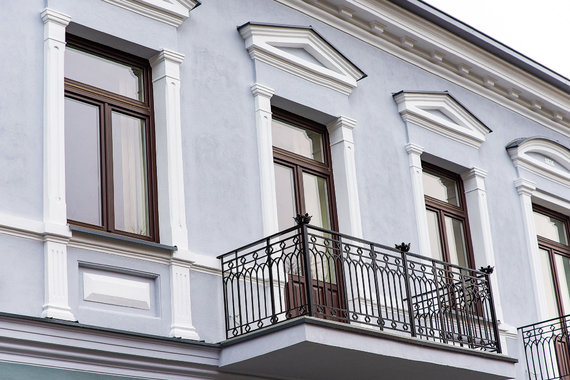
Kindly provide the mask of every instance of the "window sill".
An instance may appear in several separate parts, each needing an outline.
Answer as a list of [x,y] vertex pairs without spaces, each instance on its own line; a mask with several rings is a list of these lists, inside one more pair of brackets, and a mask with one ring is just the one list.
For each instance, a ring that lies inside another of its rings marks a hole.
[[170,258],[173,252],[177,251],[177,247],[148,241],[126,236],[119,235],[78,226],[70,225],[70,229],[72,233],[71,245],[80,248],[85,248],[109,251],[119,251],[122,253],[131,253],[135,255],[157,255],[163,258],[166,256]]

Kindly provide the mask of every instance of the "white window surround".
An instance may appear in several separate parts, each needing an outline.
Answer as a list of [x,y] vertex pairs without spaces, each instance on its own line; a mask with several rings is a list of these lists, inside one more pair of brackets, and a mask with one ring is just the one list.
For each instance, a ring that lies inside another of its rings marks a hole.
[[461,143],[478,149],[486,139],[486,135],[492,131],[482,123],[450,95],[446,92],[408,92],[402,91],[393,95],[394,99],[398,106],[398,110],[404,120]]
[[[470,232],[474,253],[475,262],[478,267],[495,266],[495,257],[486,194],[485,179],[487,172],[477,167],[461,173],[464,186],[466,205],[468,211]],[[418,232],[419,254],[428,257],[434,257],[430,249],[429,236],[422,177],[423,173],[421,155],[424,151],[423,147],[414,143],[408,143],[405,147],[408,154],[410,172],[412,183],[413,199],[416,217],[416,224]],[[502,306],[500,295],[500,290],[496,275],[490,276],[496,315],[499,325],[502,346],[506,351],[506,337],[516,337],[516,329],[504,322]]]
[[[177,247],[169,261],[171,269],[172,319],[171,336],[189,339],[200,339],[192,325],[190,295],[190,277],[191,255],[188,248],[188,237],[186,224],[182,154],[180,104],[180,65],[184,58],[182,54],[165,49],[150,60],[153,71],[153,91],[157,161],[159,223],[161,243]],[[70,320],[75,320],[68,303],[67,266],[67,246],[72,238],[67,222],[65,198],[64,113],[64,75],[65,29],[71,18],[52,9],[46,9],[41,13],[44,25],[44,204],[45,276],[46,299],[42,316]]]
[[548,180],[555,182],[566,187],[570,188],[570,150],[559,144],[545,138],[535,137],[533,138],[518,139],[512,142],[507,146],[507,150],[514,164],[517,169],[525,169]]
[[[352,130],[356,125],[356,121],[346,116],[341,116],[327,126],[330,139],[331,155],[335,184],[335,193],[340,232],[346,233],[358,237],[362,237],[362,231],[356,174],[356,168],[354,154],[354,146]],[[255,102],[258,154],[258,158],[260,169],[260,182],[263,231],[265,236],[278,232],[277,211],[277,205],[275,187],[271,122],[271,98],[276,91],[267,86],[257,83],[251,87]]]
[[141,15],[157,20],[176,27],[180,26],[190,15],[191,10],[200,4],[200,2],[196,0],[102,0],[106,2],[134,12]]
[[[570,169],[570,149],[564,147],[556,142],[543,138],[516,139],[506,147],[514,165],[518,171],[519,177],[514,181],[514,185],[519,195],[525,231],[525,240],[527,247],[528,260],[533,269],[531,273],[533,283],[534,295],[538,309],[537,314],[542,321],[548,318],[546,301],[543,295],[546,294],[545,284],[547,280],[543,278],[540,268],[538,243],[532,204],[537,203],[551,208],[555,207],[558,211],[570,216],[570,202],[566,199],[570,191],[570,171],[563,168]],[[524,169],[545,179],[563,186],[563,194],[551,194],[541,189],[541,184],[534,182],[527,176]],[[561,168],[554,167],[537,157],[541,157],[555,161]],[[541,154],[537,156],[529,155],[533,153]]]
[[[364,78],[365,74],[334,48],[310,27],[297,27],[247,23],[238,28],[240,34],[245,41],[245,46],[252,59],[260,61],[312,82],[348,95],[357,87],[357,80]],[[291,49],[298,49],[301,54],[293,54]]]

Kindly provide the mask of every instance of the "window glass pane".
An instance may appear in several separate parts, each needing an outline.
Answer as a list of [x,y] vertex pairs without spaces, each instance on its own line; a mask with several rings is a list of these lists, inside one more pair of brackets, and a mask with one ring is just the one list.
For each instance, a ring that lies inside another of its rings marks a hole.
[[455,180],[442,176],[423,171],[423,180],[424,194],[437,199],[454,205],[459,206],[459,202],[457,182]]
[[445,221],[446,235],[450,261],[453,264],[465,267],[468,267],[468,264],[466,247],[463,222],[459,220],[445,216]]
[[143,101],[143,77],[142,70],[138,68],[120,63],[72,48],[68,47],[65,50],[65,77],[74,80],[84,83],[112,92],[138,100]]
[[534,212],[534,217],[536,230],[538,235],[544,237],[562,244],[568,245],[568,238],[565,230],[565,226],[563,221],[556,219],[546,215]]
[[112,116],[113,162],[113,170],[115,229],[142,235],[149,235],[148,212],[147,176],[145,130],[145,121],[137,118],[113,111]]
[[294,126],[279,120],[274,119],[272,122],[272,134],[273,146],[289,151],[320,162],[324,162],[322,148],[322,135],[316,132]]
[[549,260],[549,252],[543,249],[539,249],[539,254],[540,270],[542,275],[541,278],[545,281],[544,286],[545,293],[544,298],[547,308],[547,314],[546,319],[553,318],[559,316],[559,313],[557,307],[557,303],[555,293],[554,282],[552,274],[551,267]]
[[555,262],[560,292],[560,296],[562,304],[564,316],[570,312],[570,258],[560,255],[555,255]]
[[65,98],[65,153],[66,175],[66,192],[67,214],[69,219],[95,225],[102,225],[101,195],[99,123],[99,107],[69,98]]
[[296,208],[295,195],[293,177],[293,171],[291,168],[278,164],[274,164],[277,206],[278,226],[279,230],[283,230],[293,226],[295,223],[293,218],[297,215]]
[[[305,208],[307,213],[312,216],[310,224],[327,229],[331,229],[328,200],[326,179],[307,173],[303,173],[303,181]],[[332,250],[327,250],[323,247],[319,247],[311,257],[310,255],[312,274],[313,279],[320,281],[326,281],[332,283],[336,283],[336,276],[332,254]],[[311,232],[321,234],[326,238],[330,238],[330,235],[313,231]]]
[[313,217],[312,218],[310,224],[327,229],[331,227],[330,222],[327,190],[326,179],[307,173],[303,173],[304,199],[306,212]]
[[428,231],[430,243],[430,247],[432,254],[436,259],[443,260],[442,246],[440,237],[438,217],[437,213],[430,210],[426,210],[428,225]]

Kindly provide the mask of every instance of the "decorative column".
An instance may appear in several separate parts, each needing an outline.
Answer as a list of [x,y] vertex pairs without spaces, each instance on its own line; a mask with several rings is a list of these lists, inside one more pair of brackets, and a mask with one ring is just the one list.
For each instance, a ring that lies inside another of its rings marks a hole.
[[157,169],[160,237],[162,243],[177,247],[170,265],[170,281],[172,313],[171,336],[188,339],[199,340],[199,337],[192,323],[190,281],[191,256],[188,247],[188,235],[186,222],[181,124],[180,89],[180,65],[185,57],[181,54],[170,50],[164,49],[150,60],[152,68],[153,93],[157,158]]
[[67,224],[65,190],[65,160],[64,97],[64,74],[65,32],[71,18],[64,14],[47,8],[40,14],[44,25],[44,87],[43,110],[43,199],[44,245],[44,276],[45,298],[42,313],[42,317],[54,318],[68,320],[76,320],[70,309],[68,298],[67,256],[67,243],[71,235]]
[[[465,190],[466,207],[469,214],[469,223],[475,259],[478,267],[495,267],[495,259],[488,206],[486,192],[485,179],[487,175],[486,171],[475,167],[461,175]],[[499,325],[499,329],[501,337],[501,345],[505,354],[507,346],[504,336],[516,336],[517,332],[515,327],[508,325],[504,322],[504,317],[497,275],[491,275],[490,279],[496,315]]]
[[332,163],[334,176],[335,194],[337,201],[337,211],[340,231],[347,234],[357,237],[362,238],[362,230],[355,161],[353,134],[353,130],[356,125],[356,120],[341,115],[339,118],[327,126],[330,140]]
[[420,254],[428,257],[433,257],[430,248],[428,228],[427,217],[425,208],[425,204],[423,184],[423,170],[421,164],[421,155],[423,152],[423,147],[413,143],[408,143],[405,147],[408,154],[411,179],[412,183],[413,199],[416,217],[416,221],[418,233],[419,251]]
[[548,318],[546,311],[548,309],[544,295],[547,294],[542,280],[540,271],[541,265],[539,258],[539,252],[536,229],[534,221],[534,216],[532,206],[532,195],[536,190],[536,186],[534,182],[521,178],[514,181],[514,185],[519,195],[520,202],[523,219],[525,242],[527,247],[528,261],[533,269],[531,272],[533,282],[534,298],[537,302],[538,309],[536,314],[540,317],[540,321]]
[[258,153],[258,159],[260,171],[260,180],[261,202],[263,229],[264,237],[278,232],[277,206],[275,184],[275,178],[273,162],[272,133],[271,123],[272,117],[270,100],[274,93],[274,90],[266,86],[256,83],[251,88],[255,103],[255,111],[257,135]]

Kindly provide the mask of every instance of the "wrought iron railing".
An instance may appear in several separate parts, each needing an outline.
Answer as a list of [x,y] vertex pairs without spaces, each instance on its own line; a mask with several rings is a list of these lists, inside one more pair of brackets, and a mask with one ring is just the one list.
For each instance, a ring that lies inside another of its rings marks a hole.
[[400,244],[397,249],[306,224],[308,220],[298,220],[298,225],[220,256],[222,266],[226,332],[227,339],[238,336],[302,315],[310,316],[382,330],[388,330],[414,337],[487,351],[501,352],[489,278],[490,271],[484,272],[466,268],[407,252],[410,245]]
[[569,333],[570,329],[570,315],[564,316],[529,325],[519,328],[522,334],[529,376],[530,379],[553,380],[557,379],[570,380],[570,353],[569,349],[570,337]]

